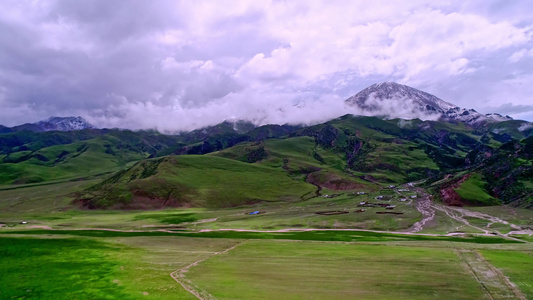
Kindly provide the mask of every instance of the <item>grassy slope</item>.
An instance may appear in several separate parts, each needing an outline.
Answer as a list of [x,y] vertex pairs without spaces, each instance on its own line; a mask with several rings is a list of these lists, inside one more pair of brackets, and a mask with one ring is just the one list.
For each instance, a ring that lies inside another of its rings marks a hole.
[[171,198],[178,205],[187,205],[217,207],[235,206],[264,201],[297,201],[306,196],[313,194],[315,187],[302,181],[290,179],[283,170],[255,164],[250,164],[234,160],[213,156],[185,155],[187,156],[175,156],[143,162],[139,164],[94,188],[90,194],[85,196],[90,198],[93,204],[104,206],[116,204],[117,199],[122,199],[122,205],[128,205],[135,202],[138,196],[138,191],[142,191],[142,196],[159,199],[163,202]]
[[168,159],[170,163],[161,167],[161,173],[156,176],[164,176],[169,180],[177,182],[198,191],[200,196],[206,201],[208,206],[232,206],[239,205],[245,202],[288,200],[292,201],[299,200],[303,196],[314,192],[314,187],[301,181],[292,180],[281,170],[275,169],[260,165],[249,164],[212,156],[181,156]]
[[265,154],[263,158],[255,163],[257,164],[283,170],[289,174],[292,178],[301,180],[305,179],[308,174],[314,173],[319,176],[313,176],[319,181],[314,184],[320,184],[325,187],[335,190],[335,181],[339,183],[344,182],[345,184],[343,188],[337,183],[338,189],[344,189],[348,186],[354,186],[353,190],[376,190],[378,186],[361,180],[361,179],[351,176],[345,172],[346,162],[343,154],[334,152],[330,149],[326,149],[316,144],[313,138],[306,136],[281,139],[273,139],[267,140],[261,143],[244,143],[228,149],[210,154],[211,155],[225,157],[242,161],[247,161],[247,157],[256,152],[260,148],[264,150]]
[[487,205],[495,205],[500,204],[499,200],[489,195],[485,190],[486,182],[483,180],[481,174],[475,173],[466,180],[456,189],[457,192],[462,198],[470,203],[476,204]]
[[104,173],[108,173],[116,171],[125,166],[129,161],[133,161],[145,158],[148,154],[124,150],[111,153],[105,145],[110,145],[104,138],[97,138],[92,140],[72,143],[65,145],[57,145],[43,148],[33,152],[33,157],[27,160],[16,163],[3,163],[0,169],[0,183],[5,184],[18,183],[16,184],[30,183],[88,177]]

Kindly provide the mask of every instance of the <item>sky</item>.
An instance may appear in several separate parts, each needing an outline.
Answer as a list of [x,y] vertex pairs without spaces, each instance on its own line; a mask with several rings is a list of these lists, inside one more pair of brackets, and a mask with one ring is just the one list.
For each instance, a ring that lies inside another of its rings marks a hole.
[[257,124],[278,123],[319,123],[354,111],[343,101],[373,83],[393,81],[420,89],[464,108],[473,108],[482,113],[497,112],[533,122],[533,2],[528,0],[428,1],[359,1],[273,0],[165,1],[126,0],[122,1],[96,0],[0,0],[0,124],[9,126],[38,121],[53,116],[82,116],[96,126],[167,131],[182,131],[215,124],[227,119],[247,119]]

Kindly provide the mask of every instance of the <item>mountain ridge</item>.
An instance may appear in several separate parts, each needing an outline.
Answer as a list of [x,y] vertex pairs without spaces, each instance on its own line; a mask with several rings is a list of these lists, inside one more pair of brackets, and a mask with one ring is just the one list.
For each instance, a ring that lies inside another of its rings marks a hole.
[[394,82],[383,82],[374,84],[366,88],[345,100],[345,104],[362,110],[363,114],[374,115],[380,115],[390,118],[409,118],[409,116],[416,116],[423,119],[441,120],[452,122],[462,122],[472,126],[479,126],[488,122],[490,123],[514,120],[510,117],[496,113],[482,114],[473,109],[466,109],[445,101],[433,95],[406,85],[399,84]]
[[[443,100],[431,94],[406,85],[399,84],[394,82],[382,82],[371,85],[343,101],[346,105],[353,108],[352,115],[375,116],[390,119],[399,118],[409,120],[417,118],[423,120],[437,120],[455,123],[459,122],[478,128],[486,124],[494,124],[509,121],[518,121],[516,130],[522,131],[533,127],[533,123],[521,120],[514,120],[511,116],[499,114],[498,112],[482,114],[473,109],[462,108],[452,103]],[[12,127],[0,126],[0,134],[16,131],[32,131],[36,132],[51,131],[68,131],[98,128],[81,117],[77,117],[53,117],[34,123],[28,123]],[[189,131],[166,131],[162,133],[171,135],[195,133],[197,137],[210,135],[214,132],[233,131],[243,134],[264,124],[258,124],[246,119],[229,118],[219,124],[196,128]],[[274,124],[282,126],[286,125],[307,126],[320,123],[310,120],[305,123],[293,123],[287,122]]]

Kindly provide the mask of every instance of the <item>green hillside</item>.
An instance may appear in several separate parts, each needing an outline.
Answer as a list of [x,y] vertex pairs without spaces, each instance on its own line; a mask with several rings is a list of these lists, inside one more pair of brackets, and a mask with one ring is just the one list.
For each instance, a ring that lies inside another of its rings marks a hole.
[[[296,200],[338,191],[378,190],[384,186],[421,180],[436,181],[449,174],[482,168],[482,181],[471,184],[474,177],[461,188],[455,186],[465,203],[499,203],[495,198],[512,203],[530,192],[532,184],[527,166],[531,159],[521,154],[510,160],[504,157],[511,155],[503,149],[529,132],[517,130],[518,122],[508,121],[491,127],[474,129],[462,124],[429,121],[392,119],[346,115],[328,122],[306,127],[282,125],[267,125],[255,128],[252,124],[244,122],[232,123],[228,122],[178,135],[170,136],[150,131],[135,132],[126,130],[85,130],[74,132],[11,132],[0,134],[0,185],[42,184],[50,182],[76,180],[112,175],[88,193],[79,192],[84,206],[91,207],[138,207],[189,206],[225,207],[265,201]],[[496,184],[503,170],[509,180],[507,185]],[[473,191],[474,186],[484,191],[484,199],[472,199],[479,194]],[[531,151],[527,139],[522,142],[523,152]],[[483,158],[484,153],[494,153],[494,159]],[[512,162],[502,165],[501,161]]]
[[96,175],[115,172],[123,168],[130,162],[146,158],[175,143],[175,138],[157,133],[113,130],[86,130],[82,132],[53,132],[37,133],[25,132],[0,135],[1,149],[0,160],[2,161],[0,171],[0,185],[37,183],[51,181],[86,178]]
[[162,158],[146,160],[138,163],[130,169],[120,172],[88,190],[81,198],[82,204],[89,207],[137,208],[171,206],[187,207],[194,206],[221,207],[228,207],[267,201],[300,201],[312,196],[317,188],[300,180],[291,179],[283,170],[208,155],[202,156],[188,155],[186,156],[173,156]]

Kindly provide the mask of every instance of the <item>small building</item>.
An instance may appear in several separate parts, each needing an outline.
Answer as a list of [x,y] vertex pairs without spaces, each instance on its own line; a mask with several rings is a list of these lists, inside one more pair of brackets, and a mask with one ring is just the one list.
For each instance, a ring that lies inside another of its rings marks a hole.
[[393,185],[389,185],[389,188],[395,188],[397,186]]
[[405,198],[400,198],[399,201],[404,202],[408,200]]
[[414,199],[418,197],[415,195],[411,196],[410,198]]
[[379,195],[381,196],[377,196],[376,199],[381,200],[383,199],[383,196]]
[[365,201],[361,202],[360,201],[359,205],[365,205],[368,203]]
[[260,213],[260,211],[252,211],[254,212],[250,212],[249,215],[256,215]]

